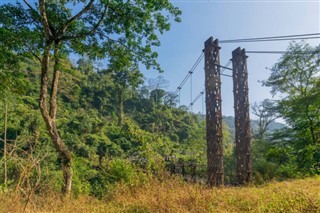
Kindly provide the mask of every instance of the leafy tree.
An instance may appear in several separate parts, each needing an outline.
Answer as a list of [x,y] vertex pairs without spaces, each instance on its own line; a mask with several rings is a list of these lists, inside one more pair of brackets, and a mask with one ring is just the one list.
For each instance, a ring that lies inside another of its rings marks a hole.
[[[18,41],[20,45],[15,51],[32,53],[41,63],[41,84],[39,104],[41,113],[47,127],[50,136],[57,151],[60,155],[64,181],[64,186],[63,190],[66,195],[70,194],[72,182],[72,154],[60,136],[56,123],[58,103],[57,105],[59,77],[64,69],[61,62],[68,52],[74,52],[80,54],[86,54],[92,58],[106,58],[115,46],[122,45],[129,51],[135,53],[135,57],[144,63],[148,68],[153,67],[160,70],[160,66],[156,61],[157,53],[152,51],[150,47],[160,45],[157,32],[162,33],[170,28],[169,15],[173,15],[175,20],[179,21],[180,11],[167,0],[163,1],[124,1],[102,0],[97,1],[91,0],[76,0],[53,1],[39,0],[35,7],[26,0],[23,0],[25,6],[19,3],[2,5],[0,9],[1,43],[7,44]],[[75,8],[75,5],[80,5],[82,9]],[[166,10],[168,15],[164,15]],[[50,66],[53,61],[53,67]]]
[[166,93],[167,92],[163,89],[155,89],[150,92],[150,97],[153,102],[157,105],[162,104],[163,102],[163,98],[165,97]]
[[172,107],[176,106],[179,100],[178,97],[179,99],[179,95],[174,93],[175,92],[167,92],[164,98],[164,104],[167,106]]
[[105,73],[109,73],[114,84],[115,93],[117,94],[117,107],[118,121],[118,125],[121,126],[123,122],[124,106],[125,96],[125,92],[130,86],[133,89],[137,88],[141,84],[143,83],[143,76],[140,72],[138,66],[138,62],[132,61],[134,60],[133,56],[128,53],[122,46],[113,52],[110,56],[109,66]]
[[145,99],[149,99],[150,93],[149,88],[148,90],[148,86],[144,85],[139,88],[139,93],[140,97]]
[[255,138],[258,139],[264,139],[266,133],[270,124],[277,119],[278,115],[276,114],[278,114],[275,108],[274,104],[271,100],[267,99],[264,99],[260,104],[254,103],[254,105],[252,107],[252,111],[254,115],[258,117],[258,127],[257,131],[254,135]]
[[[22,57],[12,50],[19,44],[14,43],[12,44],[6,41],[2,41],[0,44],[0,92],[2,95],[0,99],[3,103],[4,109],[3,136],[0,140],[3,141],[3,147],[4,169],[4,181],[5,187],[7,184],[7,140],[8,118],[8,106],[14,94],[20,94],[24,93],[26,84],[25,77],[23,73],[19,69],[19,64],[22,59]],[[0,32],[4,35],[8,36],[8,32],[3,29]]]
[[271,75],[267,80],[262,83],[266,86],[271,87],[271,91],[273,95],[278,94],[283,98],[276,102],[277,111],[285,120],[289,126],[285,134],[282,134],[282,141],[290,141],[289,143],[295,150],[297,157],[297,162],[300,168],[304,168],[309,171],[314,170],[318,172],[320,167],[319,154],[320,132],[320,122],[319,99],[320,101],[319,87],[320,57],[319,59],[320,50],[320,46],[313,47],[303,42],[301,43],[293,43],[289,46],[288,51],[281,58],[271,69]]
[[159,75],[158,77],[154,79],[152,78],[148,80],[148,86],[151,92],[150,93],[150,97],[154,102],[156,106],[159,104],[161,104],[162,99],[165,95],[166,93],[164,89],[168,87],[169,83],[169,81],[165,79],[164,78],[163,76]]

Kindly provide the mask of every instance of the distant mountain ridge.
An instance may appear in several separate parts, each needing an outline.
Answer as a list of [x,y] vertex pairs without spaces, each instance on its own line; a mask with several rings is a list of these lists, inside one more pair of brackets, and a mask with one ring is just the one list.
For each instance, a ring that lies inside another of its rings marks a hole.
[[[235,130],[234,116],[223,116],[223,121],[227,124],[229,128],[231,133],[234,134]],[[267,132],[272,132],[276,130],[282,129],[286,127],[286,125],[275,121],[274,121],[270,123],[268,127]],[[258,129],[258,120],[251,120],[251,127],[253,130],[254,131]]]
[[[236,131],[235,130],[234,116],[223,116],[223,120],[228,126],[232,134]],[[285,124],[274,121],[270,123],[268,127],[267,132],[273,132],[273,131],[285,128],[286,126]],[[251,127],[253,130],[254,131],[258,129],[258,120],[251,120]],[[205,119],[205,115],[199,115],[200,119],[204,120]]]

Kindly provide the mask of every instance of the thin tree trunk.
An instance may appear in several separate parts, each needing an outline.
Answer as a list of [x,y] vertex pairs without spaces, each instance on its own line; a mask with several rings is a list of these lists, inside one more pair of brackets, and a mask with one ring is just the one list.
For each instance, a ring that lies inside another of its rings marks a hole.
[[[316,140],[317,142],[314,130],[314,124],[312,119],[309,114],[309,106],[311,105],[307,104],[306,107],[306,112],[305,110],[306,114],[309,124],[309,128],[311,135],[313,144],[316,144]],[[305,98],[307,98],[306,95]]]
[[59,44],[55,44],[54,55],[55,62],[54,69],[54,73],[52,81],[52,88],[50,98],[50,113],[48,110],[47,100],[48,86],[48,75],[50,56],[49,57],[52,43],[47,43],[44,52],[42,62],[41,83],[40,100],[39,104],[42,115],[47,127],[50,136],[58,153],[59,153],[61,160],[64,182],[63,192],[66,197],[70,196],[71,192],[72,180],[73,173],[72,168],[72,158],[71,153],[59,135],[56,123],[57,101],[58,83],[60,71],[59,68]]
[[309,128],[311,135],[313,144],[316,144],[317,142],[317,140],[315,134],[313,121],[308,115],[309,124]]
[[[46,12],[46,0],[38,0],[38,6],[45,38],[45,46],[41,63],[41,82],[39,106],[43,118],[46,124],[49,134],[62,161],[62,167],[65,185],[63,190],[65,195],[69,195],[71,193],[72,177],[73,174],[72,169],[72,158],[71,153],[59,135],[56,123],[57,101],[58,85],[60,70],[60,66],[59,62],[61,45],[63,41],[71,40],[79,38],[84,38],[85,36],[94,34],[105,17],[109,4],[109,0],[105,5],[99,20],[94,24],[92,25],[92,29],[74,36],[66,36],[64,35],[67,29],[72,23],[89,10],[94,2],[94,0],[91,0],[84,8],[63,24],[61,29],[56,29],[51,25]],[[48,86],[48,76],[50,56],[50,52],[53,44],[54,44],[54,72],[52,80],[49,109],[47,104]]]
[[123,89],[119,89],[118,96],[119,96],[118,99],[119,104],[118,107],[118,126],[122,126],[123,120],[123,116],[124,112],[123,114],[124,108],[123,104],[124,100],[124,91]]
[[4,108],[4,140],[3,138],[4,144],[4,185],[7,186],[7,125],[8,109],[8,102],[7,97],[5,97]]

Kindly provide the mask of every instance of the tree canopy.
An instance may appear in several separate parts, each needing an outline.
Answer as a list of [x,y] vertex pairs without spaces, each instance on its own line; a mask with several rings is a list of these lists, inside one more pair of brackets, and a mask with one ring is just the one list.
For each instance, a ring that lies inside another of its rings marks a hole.
[[[124,1],[102,0],[98,1],[92,0],[85,1],[81,0],[76,1],[72,0],[52,1],[39,0],[36,4],[32,5],[28,0],[23,0],[23,4],[18,2],[14,4],[5,4],[0,7],[0,23],[2,36],[0,42],[2,48],[9,48],[17,54],[32,54],[41,64],[40,96],[39,105],[42,116],[46,124],[48,132],[56,149],[60,156],[65,185],[64,190],[66,195],[70,194],[73,174],[72,167],[72,155],[68,147],[60,136],[56,122],[58,105],[57,101],[59,89],[59,75],[66,69],[62,65],[62,60],[70,53],[85,54],[93,59],[101,59],[111,57],[122,46],[126,49],[127,61],[141,62],[148,68],[153,68],[162,71],[156,60],[157,54],[151,47],[160,45],[158,34],[170,29],[170,14],[175,21],[179,21],[180,10],[174,7],[168,0],[162,1]],[[51,69],[51,55],[53,60],[53,66]],[[50,83],[48,78],[52,79]]]
[[286,122],[289,125],[286,131],[279,132],[272,137],[273,142],[277,142],[283,146],[291,147],[295,153],[297,163],[299,168],[310,172],[319,173],[320,169],[320,117],[319,102],[320,98],[319,87],[320,80],[319,76],[320,70],[320,46],[313,47],[306,43],[291,43],[287,51],[271,69],[271,76],[262,84],[272,88],[271,93],[282,98],[275,101],[274,113],[278,113]]

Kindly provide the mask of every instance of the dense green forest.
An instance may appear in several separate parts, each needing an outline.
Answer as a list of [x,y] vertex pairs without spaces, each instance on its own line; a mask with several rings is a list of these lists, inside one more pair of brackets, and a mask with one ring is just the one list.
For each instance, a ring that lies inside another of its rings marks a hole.
[[[0,139],[1,174],[0,187],[3,191],[17,191],[28,198],[38,193],[68,191],[68,183],[74,196],[86,194],[101,198],[112,195],[118,182],[129,186],[144,184],[150,176],[160,179],[170,176],[181,176],[185,181],[206,182],[206,152],[205,121],[202,115],[189,112],[186,107],[177,107],[177,99],[166,88],[168,81],[161,77],[146,80],[141,72],[141,65],[162,71],[156,60],[157,54],[150,47],[160,45],[157,33],[169,30],[171,19],[161,13],[164,9],[178,22],[180,11],[167,1],[135,1],[134,5],[115,1],[100,1],[93,6],[93,1],[78,1],[85,2],[83,13],[72,17],[72,10],[65,5],[74,1],[56,1],[60,3],[50,3],[40,0],[43,4],[36,8],[32,5],[8,4],[0,6]],[[294,178],[320,174],[320,47],[314,47],[302,42],[291,44],[279,60],[271,69],[271,76],[263,82],[263,86],[270,87],[272,94],[282,99],[267,100],[252,105],[252,112],[259,119],[252,121],[252,139],[253,182],[258,184],[273,179]],[[227,184],[236,184],[235,164],[233,135],[234,129],[232,117],[225,117],[223,132],[225,178]],[[74,64],[70,61],[70,53],[77,53],[81,55]],[[98,67],[97,59],[107,59],[108,63]],[[285,121],[284,125],[274,122],[278,117]],[[108,36],[118,38],[117,42]]]

